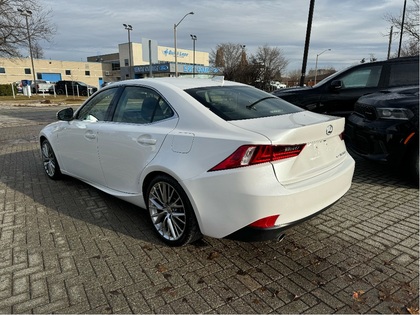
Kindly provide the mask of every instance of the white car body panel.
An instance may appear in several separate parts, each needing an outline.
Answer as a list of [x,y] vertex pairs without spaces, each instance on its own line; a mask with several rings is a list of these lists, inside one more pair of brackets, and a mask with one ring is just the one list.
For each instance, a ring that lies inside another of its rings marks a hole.
[[[172,107],[175,113],[174,117],[157,123],[143,125],[111,122],[83,122],[76,120],[51,124],[41,131],[41,137],[47,138],[55,151],[63,173],[80,179],[103,191],[144,208],[143,184],[148,175],[158,171],[172,177],[183,187],[194,209],[201,232],[205,235],[220,238],[225,237],[261,218],[279,214],[276,226],[286,226],[303,219],[329,206],[341,198],[350,187],[355,165],[339,135],[344,131],[344,119],[303,111],[287,115],[244,120],[226,121],[214,114],[191,96],[183,92],[184,88],[198,87],[205,81],[206,86],[220,86],[220,82],[198,79],[163,78],[134,80],[113,84],[100,90],[131,84],[150,87],[158,91]],[[289,159],[220,171],[208,171],[240,147],[246,144],[265,145],[288,145],[307,144],[299,155]],[[242,85],[237,83],[225,82],[224,86]]]

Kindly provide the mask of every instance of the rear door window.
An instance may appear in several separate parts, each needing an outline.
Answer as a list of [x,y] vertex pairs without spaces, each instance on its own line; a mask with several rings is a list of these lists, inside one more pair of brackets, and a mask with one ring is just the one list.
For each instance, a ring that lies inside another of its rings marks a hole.
[[114,122],[140,124],[145,124],[152,123],[172,117],[175,114],[168,104],[159,94],[152,90],[146,88],[133,86],[129,86],[124,89],[117,106],[113,119]]
[[390,64],[390,75],[389,86],[391,87],[395,86],[414,85],[419,85],[419,64],[407,63],[399,63],[395,64]]

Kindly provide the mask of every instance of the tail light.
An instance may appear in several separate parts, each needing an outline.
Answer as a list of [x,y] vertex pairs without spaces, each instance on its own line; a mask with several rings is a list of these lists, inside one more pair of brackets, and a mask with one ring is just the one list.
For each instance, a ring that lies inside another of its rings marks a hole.
[[274,226],[276,221],[279,216],[280,215],[275,215],[267,217],[258,220],[250,224],[249,226],[253,227],[262,228],[269,228]]
[[210,171],[214,171],[230,169],[242,167],[252,165],[280,160],[298,156],[305,146],[305,144],[301,144],[297,145],[275,145],[277,146],[269,145],[245,145],[240,147],[233,153],[227,158],[209,170]]

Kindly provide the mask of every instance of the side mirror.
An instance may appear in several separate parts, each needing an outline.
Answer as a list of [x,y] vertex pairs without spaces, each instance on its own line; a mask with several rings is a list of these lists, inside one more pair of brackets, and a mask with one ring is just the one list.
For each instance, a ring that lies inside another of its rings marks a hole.
[[60,120],[65,121],[69,121],[73,120],[73,118],[74,110],[71,108],[67,108],[60,110],[57,114],[57,119]]
[[331,82],[330,89],[333,90],[338,90],[342,88],[343,86],[343,84],[341,80],[335,80]]

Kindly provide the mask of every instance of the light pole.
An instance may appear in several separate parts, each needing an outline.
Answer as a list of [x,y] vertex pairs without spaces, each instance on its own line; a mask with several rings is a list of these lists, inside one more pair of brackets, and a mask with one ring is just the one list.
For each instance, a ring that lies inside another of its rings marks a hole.
[[17,9],[19,13],[23,16],[25,16],[27,33],[29,44],[30,57],[31,61],[33,78],[36,90],[37,93],[38,91],[38,89],[36,84],[36,80],[34,66],[32,49],[31,40],[29,29],[28,17],[32,15],[32,11],[25,9],[26,10],[18,9]]
[[130,80],[132,78],[131,73],[132,73],[131,68],[132,60],[131,51],[131,47],[130,30],[131,32],[133,28],[132,27],[130,24],[123,24],[123,25],[128,32],[128,36],[129,52],[129,63],[128,61],[129,69],[129,76]]
[[331,49],[327,49],[325,50],[320,53],[316,55],[316,60],[315,71],[314,84],[318,83],[317,82],[317,69],[318,61],[318,57],[323,54],[323,53],[327,51],[331,51]]
[[181,20],[176,24],[174,24],[174,40],[175,58],[175,77],[179,76],[178,75],[178,71],[177,54],[177,41],[176,30],[179,24],[184,20],[187,15],[193,15],[194,13],[195,12],[190,12],[186,14],[185,14]]
[[193,79],[195,76],[195,69],[196,65],[195,58],[195,45],[197,38],[197,36],[192,34],[190,34],[191,38],[193,42]]

